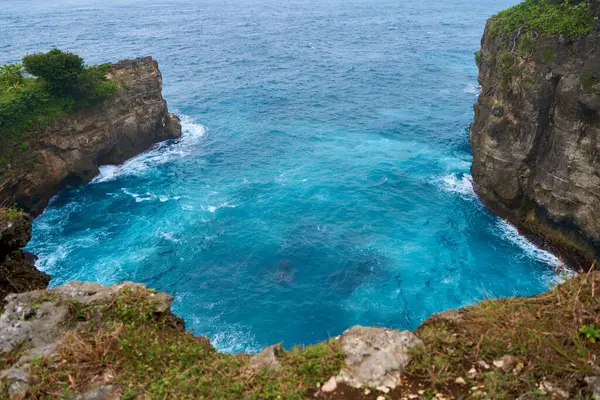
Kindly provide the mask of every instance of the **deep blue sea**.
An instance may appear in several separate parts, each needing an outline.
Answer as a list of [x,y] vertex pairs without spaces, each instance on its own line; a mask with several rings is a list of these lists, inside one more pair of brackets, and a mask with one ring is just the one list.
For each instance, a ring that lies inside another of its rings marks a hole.
[[130,279],[174,295],[174,309],[196,333],[208,336],[219,350],[251,352],[282,340],[286,346],[319,342],[355,324],[413,328],[434,312],[469,304],[483,298],[531,294],[545,290],[555,278],[556,258],[528,243],[515,229],[487,211],[473,193],[469,171],[471,158],[467,135],[478,90],[473,52],[477,50],[486,18],[519,0],[287,0],[128,0],[59,0],[53,1],[3,0],[0,10],[0,62],[15,62],[27,53],[58,47],[80,53],[90,64],[148,55],[158,60],[164,79],[164,94],[171,109],[183,119],[184,135],[180,140],[163,143],[120,166],[106,166],[92,183],[63,190],[34,225],[34,237],[27,249],[39,255],[38,267],[52,275],[52,286],[74,279],[111,283]]

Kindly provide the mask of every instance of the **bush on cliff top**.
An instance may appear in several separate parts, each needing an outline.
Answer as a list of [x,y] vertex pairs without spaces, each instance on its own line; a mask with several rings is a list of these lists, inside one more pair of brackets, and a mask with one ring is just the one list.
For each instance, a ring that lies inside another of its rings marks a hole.
[[37,53],[23,57],[23,64],[8,64],[0,67],[0,162],[5,161],[17,151],[22,151],[28,147],[24,143],[28,133],[44,129],[59,118],[79,108],[84,107],[97,100],[115,95],[119,89],[117,83],[106,78],[108,65],[92,66],[85,66],[81,57],[69,52],[54,49],[46,53]]
[[563,3],[553,4],[548,0],[525,0],[524,2],[503,11],[493,17],[490,28],[493,35],[501,35],[507,41],[523,27],[523,32],[533,30],[540,34],[548,34],[552,35],[565,34],[572,38],[583,36],[590,33],[594,26],[594,16],[588,1],[564,1]]

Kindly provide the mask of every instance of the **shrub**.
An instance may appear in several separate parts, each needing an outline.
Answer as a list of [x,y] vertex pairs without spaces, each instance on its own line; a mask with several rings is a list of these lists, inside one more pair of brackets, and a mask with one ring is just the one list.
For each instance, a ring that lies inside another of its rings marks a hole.
[[[110,64],[95,66],[85,66],[82,58],[75,54],[54,49],[46,53],[37,53],[23,57],[23,67],[19,64],[11,64],[0,66],[0,153],[1,163],[6,163],[14,151],[24,152],[28,148],[23,144],[25,136],[31,131],[44,129],[61,117],[79,108],[84,107],[95,101],[116,95],[119,90],[118,84],[105,78]],[[35,77],[23,76],[23,69],[30,74]]]
[[542,50],[542,58],[546,61],[552,61],[555,57],[554,51],[550,49],[546,48]]
[[50,92],[55,95],[64,97],[77,95],[80,77],[84,70],[83,59],[77,55],[69,52],[64,52],[58,49],[53,49],[46,53],[37,53],[23,57],[23,66],[27,72],[44,80],[47,85]]
[[528,30],[534,30],[540,34],[548,34],[552,35],[565,34],[572,38],[583,36],[591,32],[594,26],[594,16],[589,4],[585,1],[574,4],[567,1],[553,5],[549,0],[525,0],[524,2],[503,11],[494,16],[490,27],[492,35],[501,35],[507,41],[521,28]]

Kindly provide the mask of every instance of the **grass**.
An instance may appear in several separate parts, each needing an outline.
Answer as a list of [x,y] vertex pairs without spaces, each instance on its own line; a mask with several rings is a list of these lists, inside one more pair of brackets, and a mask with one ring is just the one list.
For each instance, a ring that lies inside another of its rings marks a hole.
[[85,328],[71,331],[64,337],[64,344],[56,357],[37,359],[30,373],[35,379],[27,398],[38,399],[77,393],[98,382],[116,385],[123,399],[138,397],[156,399],[170,398],[261,399],[301,399],[320,382],[324,382],[339,371],[343,363],[339,345],[335,340],[282,353],[279,359],[283,370],[276,374],[261,371],[255,374],[244,373],[250,356],[224,354],[216,351],[205,338],[196,337],[182,329],[181,321],[170,314],[157,314],[148,293],[140,290],[126,293],[111,301],[87,306],[77,303],[69,304],[72,326],[84,324]]
[[24,213],[21,210],[14,206],[8,207],[1,207],[0,205],[0,221],[15,218],[20,216]]
[[[316,387],[338,373],[343,366],[343,357],[338,339],[281,352],[277,356],[282,367],[280,372],[249,371],[247,367],[250,356],[218,353],[207,340],[185,331],[181,320],[167,312],[157,312],[156,301],[151,292],[133,288],[111,299],[87,305],[62,299],[53,292],[43,293],[37,301],[66,301],[69,311],[61,346],[55,356],[33,359],[30,374],[31,380],[26,399],[68,398],[97,385],[112,385],[119,398],[176,399],[295,399],[314,398]],[[432,317],[414,332],[423,340],[423,346],[413,350],[413,359],[402,378],[402,385],[385,398],[400,398],[420,392],[419,398],[429,399],[441,395],[447,398],[474,398],[513,399],[528,393],[535,399],[551,398],[540,390],[540,383],[546,381],[577,399],[584,387],[583,378],[598,374],[600,347],[600,272],[591,271],[577,276],[541,295],[485,301],[456,312],[457,318]],[[15,362],[27,347],[27,342],[12,352],[0,356],[0,366],[6,368]],[[363,390],[332,394],[332,398],[376,398],[363,395]],[[494,367],[494,361],[506,356],[508,368]]]
[[499,35],[507,41],[521,29],[525,32],[534,31],[539,34],[558,35],[563,34],[575,38],[589,34],[593,30],[594,22],[594,15],[588,3],[584,1],[577,4],[567,1],[553,5],[549,0],[526,0],[521,3],[499,13],[492,18],[490,27],[492,36]]
[[[596,329],[600,324],[600,272],[589,272],[572,279],[550,291],[534,297],[525,297],[483,301],[475,306],[464,309],[456,322],[432,319],[421,326],[416,333],[424,341],[424,348],[416,352],[406,379],[419,380],[430,390],[442,391],[452,387],[457,397],[473,395],[473,386],[484,398],[512,399],[529,392],[538,398],[546,398],[539,391],[539,384],[545,380],[566,391],[575,399],[585,376],[597,375],[599,367],[597,356],[600,352],[600,344],[588,337],[599,333]],[[511,369],[506,371],[493,367],[493,361],[510,354],[514,361]],[[460,386],[455,383],[457,378],[463,378],[467,384]],[[488,364],[489,369],[480,366],[482,361]]]

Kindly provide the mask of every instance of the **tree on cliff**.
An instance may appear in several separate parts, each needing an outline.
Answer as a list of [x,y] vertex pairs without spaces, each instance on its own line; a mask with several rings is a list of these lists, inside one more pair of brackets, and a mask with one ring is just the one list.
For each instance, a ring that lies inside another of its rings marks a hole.
[[46,53],[36,53],[23,57],[23,66],[26,72],[39,78],[46,84],[49,92],[53,95],[59,97],[71,97],[77,101],[86,100],[92,100],[116,94],[118,88],[114,82],[107,81],[106,76],[107,68],[103,66],[86,67],[82,58],[74,53],[61,51],[55,48]]

